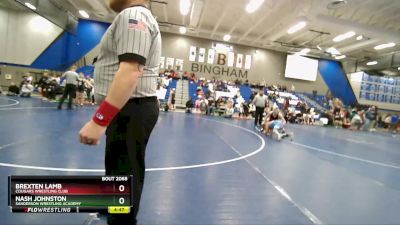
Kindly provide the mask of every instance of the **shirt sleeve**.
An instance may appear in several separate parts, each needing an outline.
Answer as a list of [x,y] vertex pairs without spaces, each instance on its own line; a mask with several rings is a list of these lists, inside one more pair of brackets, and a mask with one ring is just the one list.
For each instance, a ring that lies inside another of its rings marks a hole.
[[144,12],[138,7],[133,7],[125,10],[119,15],[115,22],[115,29],[114,38],[116,42],[118,58],[120,62],[125,61],[135,61],[142,65],[146,65],[146,60],[149,54],[150,47],[152,42],[152,36],[150,30],[150,25]]

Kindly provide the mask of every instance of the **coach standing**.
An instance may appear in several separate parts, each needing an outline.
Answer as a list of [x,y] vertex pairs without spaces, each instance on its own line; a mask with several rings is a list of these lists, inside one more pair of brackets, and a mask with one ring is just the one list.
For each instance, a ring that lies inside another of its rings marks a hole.
[[108,215],[108,224],[135,224],[144,180],[145,166],[145,150],[151,133],[158,119],[159,109],[156,93],[156,88],[161,51],[161,36],[157,22],[149,9],[149,0],[109,0],[109,5],[112,10],[119,13],[103,37],[101,43],[101,51],[95,66],[95,89],[98,102],[102,102],[99,108],[90,121],[80,131],[80,142],[89,145],[96,145],[104,133],[106,133],[106,142],[105,165],[107,175],[134,175],[134,209],[129,215]]
[[79,76],[76,72],[77,68],[74,64],[73,66],[71,66],[70,70],[66,72],[61,76],[66,79],[66,83],[63,95],[60,100],[58,107],[58,109],[62,109],[62,105],[67,97],[68,97],[68,109],[72,109],[72,102],[73,100],[76,96],[77,86],[79,78]]
[[261,126],[263,115],[265,108],[268,104],[268,100],[267,96],[264,95],[264,91],[262,89],[258,92],[260,93],[254,97],[253,102],[256,108],[255,117],[255,124],[254,124],[257,128],[257,124],[259,126]]

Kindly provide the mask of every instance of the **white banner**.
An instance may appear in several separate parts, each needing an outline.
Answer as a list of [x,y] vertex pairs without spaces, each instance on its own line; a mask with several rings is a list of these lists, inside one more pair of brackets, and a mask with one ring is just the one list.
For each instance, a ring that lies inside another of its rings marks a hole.
[[205,58],[206,50],[205,48],[200,48],[199,53],[199,60],[197,60],[201,63],[204,63],[205,62]]
[[246,55],[245,62],[245,68],[246,70],[250,70],[251,69],[252,61],[252,56],[250,55]]
[[233,67],[234,66],[235,56],[233,52],[229,52],[228,55],[228,63],[227,63],[229,67]]
[[190,49],[189,61],[193,62],[196,61],[196,56],[197,48],[195,46],[191,46]]
[[237,56],[236,67],[238,68],[242,68],[243,64],[243,55],[242,54],[238,54]]
[[207,63],[210,64],[214,64],[215,54],[215,50],[213,49],[209,49],[208,54],[208,58]]
[[166,68],[170,70],[172,70],[174,67],[174,58],[167,58],[166,64]]
[[164,69],[165,67],[165,57],[160,57],[160,69]]
[[178,71],[183,71],[183,68],[184,60],[180,59],[176,59],[175,64],[177,72]]

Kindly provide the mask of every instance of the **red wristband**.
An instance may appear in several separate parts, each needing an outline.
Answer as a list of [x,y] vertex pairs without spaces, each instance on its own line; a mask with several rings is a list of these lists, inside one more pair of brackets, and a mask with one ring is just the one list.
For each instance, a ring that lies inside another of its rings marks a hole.
[[117,108],[106,101],[103,101],[102,103],[94,115],[92,119],[95,123],[101,126],[108,126],[116,115],[119,113],[120,109]]

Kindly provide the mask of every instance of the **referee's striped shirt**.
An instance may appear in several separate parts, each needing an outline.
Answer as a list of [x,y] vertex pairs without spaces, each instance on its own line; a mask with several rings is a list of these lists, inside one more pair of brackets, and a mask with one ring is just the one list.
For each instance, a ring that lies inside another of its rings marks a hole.
[[157,81],[161,52],[161,36],[158,25],[156,20],[148,9],[142,6],[135,6],[123,10],[115,19],[102,38],[100,45],[100,52],[98,60],[95,64],[95,72],[94,70],[96,98],[104,99],[108,92],[115,75],[119,67],[119,62],[124,61],[133,60],[145,66],[143,75],[139,78],[136,90],[132,94],[131,98],[138,98],[156,96]]

